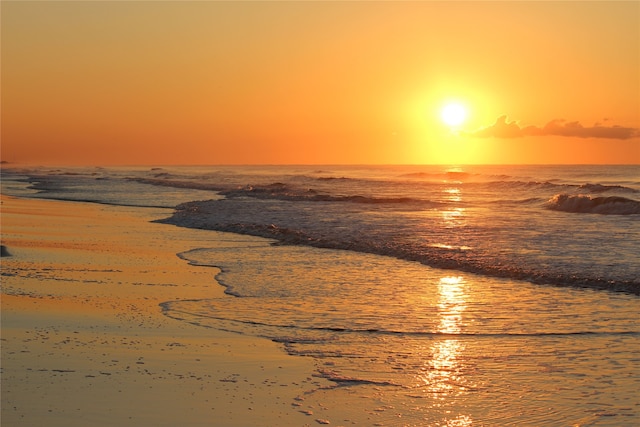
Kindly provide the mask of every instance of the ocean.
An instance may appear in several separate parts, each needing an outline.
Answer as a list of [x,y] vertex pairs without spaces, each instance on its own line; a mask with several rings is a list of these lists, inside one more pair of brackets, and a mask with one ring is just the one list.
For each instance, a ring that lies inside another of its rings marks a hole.
[[29,168],[2,165],[2,194],[166,209],[166,225],[212,230],[212,247],[189,248],[177,255],[194,265],[219,268],[216,280],[223,286],[228,297],[191,301],[167,301],[160,306],[164,314],[176,320],[275,340],[291,355],[314,358],[318,374],[337,385],[316,395],[335,400],[340,393],[359,394],[384,425],[474,426],[640,425],[640,166],[248,166]]

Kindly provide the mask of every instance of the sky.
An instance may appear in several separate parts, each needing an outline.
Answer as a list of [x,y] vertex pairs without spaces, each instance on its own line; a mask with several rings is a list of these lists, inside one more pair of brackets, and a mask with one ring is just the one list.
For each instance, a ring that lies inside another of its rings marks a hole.
[[[6,162],[54,165],[288,164],[640,164],[640,1],[431,2],[313,1],[254,2],[188,1],[1,1],[1,159]],[[442,119],[442,110],[454,104],[466,113],[452,124]]]

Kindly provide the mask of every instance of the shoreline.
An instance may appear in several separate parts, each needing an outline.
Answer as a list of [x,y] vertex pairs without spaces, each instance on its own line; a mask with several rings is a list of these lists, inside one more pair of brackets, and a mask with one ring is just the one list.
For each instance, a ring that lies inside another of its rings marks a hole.
[[167,214],[165,209],[144,209],[85,203],[2,196],[2,244],[11,255],[2,258],[2,422],[14,426],[154,425],[216,425],[235,426],[258,425],[312,425],[331,418],[331,410],[304,400],[310,392],[334,386],[328,380],[316,377],[313,359],[289,356],[281,345],[265,339],[191,325],[163,315],[160,304],[167,301],[226,297],[223,286],[215,281],[216,269],[190,265],[176,254],[205,245],[214,246],[220,233],[182,228],[150,222]]

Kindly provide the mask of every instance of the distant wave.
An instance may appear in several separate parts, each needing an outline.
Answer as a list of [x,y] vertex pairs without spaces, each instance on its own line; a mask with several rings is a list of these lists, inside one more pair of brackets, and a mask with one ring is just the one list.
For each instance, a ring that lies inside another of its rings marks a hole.
[[594,193],[599,193],[611,191],[615,190],[629,192],[634,193],[638,193],[639,191],[632,188],[619,185],[607,185],[587,183],[579,186],[579,189],[588,191]]
[[508,189],[555,190],[577,191],[592,193],[602,193],[612,191],[630,193],[639,193],[640,191],[633,188],[620,185],[606,185],[595,183],[587,183],[579,185],[555,183],[548,181],[528,181],[510,180],[497,180],[484,183],[480,182],[476,183],[468,183],[468,185],[486,185],[493,189],[500,188]]
[[[155,171],[154,177],[129,177],[128,180],[151,185],[174,188],[213,191],[228,198],[249,197],[261,199],[269,199],[295,201],[345,202],[378,204],[403,203],[429,203],[436,206],[438,202],[401,196],[381,197],[364,195],[332,194],[332,190],[320,190],[307,186],[281,182],[275,182],[268,184],[252,184],[241,186],[212,180],[186,179],[161,171]],[[580,185],[555,183],[548,181],[529,181],[511,180],[506,176],[494,176],[490,178],[502,178],[497,180],[483,181],[474,181],[471,175],[458,172],[450,172],[445,174],[435,174],[417,173],[400,175],[406,178],[430,178],[425,181],[421,181],[419,185],[442,185],[441,179],[447,180],[461,178],[458,184],[465,187],[476,188],[476,187],[487,188],[493,191],[544,191],[550,193],[572,193],[577,190],[588,193],[601,193],[613,191],[631,193],[640,192],[632,188],[619,185],[606,185],[595,183],[589,183]],[[351,183],[360,182],[367,186],[380,186],[393,183],[385,180],[378,181],[337,176],[321,177],[310,177],[302,175],[298,179],[315,181],[322,184],[335,183],[341,186]]]
[[347,182],[350,181],[354,181],[357,179],[345,177],[338,177],[330,176],[328,177],[318,177],[314,179],[317,179],[319,181],[343,181]]
[[496,200],[491,203],[502,204],[525,205],[536,205],[543,201],[544,199],[536,197],[532,197],[530,198],[522,199],[500,200]]
[[225,189],[225,187],[218,184],[214,184],[198,181],[182,179],[166,179],[169,175],[162,173],[155,175],[157,178],[143,178],[133,177],[127,178],[127,180],[145,184],[166,187],[185,189],[189,189],[211,191],[221,191]]
[[436,179],[459,180],[465,180],[476,174],[471,174],[466,172],[460,171],[446,171],[441,173],[433,173],[421,172],[407,173],[399,176],[403,178],[422,179]]
[[[215,191],[227,198],[249,197],[259,199],[267,199],[293,201],[346,202],[378,204],[397,203],[426,202],[423,200],[419,200],[407,197],[370,197],[359,195],[332,195],[320,192],[311,188],[303,189],[279,182],[263,185],[248,185],[241,188],[229,188],[222,185],[205,183],[196,181],[180,180],[169,180],[153,178],[129,178],[130,180],[147,184],[167,187]],[[433,204],[438,204],[438,202],[429,202]]]
[[535,189],[555,189],[559,187],[563,187],[563,185],[557,184],[552,183],[547,181],[520,181],[501,180],[497,181],[491,181],[481,185],[486,185],[493,189],[516,189],[514,190],[523,189]]
[[640,191],[633,188],[620,185],[606,185],[595,183],[587,183],[579,185],[571,184],[556,183],[549,181],[530,181],[512,180],[507,178],[483,182],[466,182],[465,185],[480,186],[485,185],[493,189],[506,189],[547,190],[561,190],[573,191],[577,190],[582,192],[595,193],[601,193],[613,191],[631,193],[639,193]]
[[593,197],[586,195],[579,195],[557,194],[552,197],[545,205],[548,209],[574,213],[589,213],[611,215],[625,215],[640,214],[640,202],[627,198],[614,196],[602,197]]
[[366,203],[372,204],[399,203],[424,202],[423,200],[419,200],[407,197],[372,197],[357,195],[332,195],[319,192],[313,189],[302,190],[282,183],[274,183],[269,185],[259,186],[249,186],[239,189],[221,191],[220,194],[226,196],[227,198],[250,197],[261,199],[271,199],[293,201],[343,202]]

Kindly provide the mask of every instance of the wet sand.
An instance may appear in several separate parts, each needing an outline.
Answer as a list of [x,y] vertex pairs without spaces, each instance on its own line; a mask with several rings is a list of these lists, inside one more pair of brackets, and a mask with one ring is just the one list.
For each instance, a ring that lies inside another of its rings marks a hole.
[[346,424],[334,419],[338,413],[308,400],[308,392],[333,384],[315,376],[312,359],[288,356],[278,343],[194,325],[163,316],[159,304],[166,301],[221,297],[224,289],[215,282],[216,269],[191,266],[175,254],[205,245],[214,246],[216,233],[179,228],[148,222],[169,215],[168,210],[119,207],[82,203],[2,197],[2,243],[10,256],[2,256],[1,421],[6,426],[127,426],[180,426],[319,425],[326,420],[333,425]]

